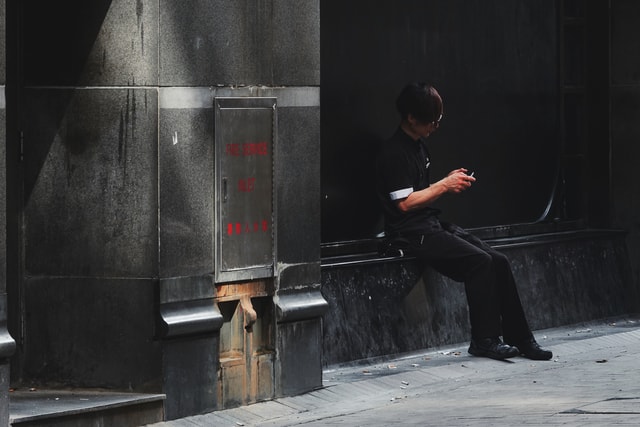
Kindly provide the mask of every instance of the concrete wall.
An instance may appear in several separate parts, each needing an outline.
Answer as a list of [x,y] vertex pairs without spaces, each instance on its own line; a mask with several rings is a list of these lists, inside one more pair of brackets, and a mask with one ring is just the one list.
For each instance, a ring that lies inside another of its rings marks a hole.
[[[22,298],[23,346],[14,366],[16,382],[54,386],[102,387],[167,393],[166,416],[172,418],[321,387],[320,315],[326,304],[320,295],[319,178],[319,1],[151,0],[105,0],[64,4],[22,5],[22,27],[24,84],[20,99],[25,158],[20,175],[23,187],[23,271],[19,288]],[[214,102],[216,96],[272,96],[278,98],[277,149],[275,157],[276,278],[233,285],[215,283]],[[240,370],[220,370],[220,355],[228,335],[238,332],[248,364]],[[235,330],[248,308],[239,302],[243,295],[249,298],[264,328]],[[252,372],[258,353],[268,347],[269,358]]]
[[161,347],[155,336],[158,265],[158,37],[157,28],[159,5],[156,1],[135,2],[126,0],[68,4],[22,4],[22,26],[19,30],[23,45],[22,66],[24,80],[19,105],[23,138],[22,189],[22,275],[19,289],[22,299],[22,344],[14,375],[22,382],[48,386],[100,387],[158,391],[161,387]]

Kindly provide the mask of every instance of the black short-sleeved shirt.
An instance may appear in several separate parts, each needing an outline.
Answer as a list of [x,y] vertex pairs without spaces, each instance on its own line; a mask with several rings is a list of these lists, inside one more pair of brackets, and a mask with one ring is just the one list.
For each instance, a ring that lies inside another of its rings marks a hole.
[[430,159],[426,144],[423,140],[414,140],[399,127],[395,134],[381,145],[377,158],[377,193],[383,207],[385,222],[385,232],[390,235],[418,232],[426,227],[429,219],[434,217],[440,212],[436,209],[426,208],[410,212],[402,212],[396,207],[397,202],[409,196],[412,192],[427,188],[430,184],[429,175]]

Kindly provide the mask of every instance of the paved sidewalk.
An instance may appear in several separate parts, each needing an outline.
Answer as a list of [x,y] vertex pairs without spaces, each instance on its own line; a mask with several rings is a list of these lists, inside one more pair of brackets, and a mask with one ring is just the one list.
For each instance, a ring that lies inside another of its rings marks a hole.
[[640,317],[634,317],[583,324],[535,332],[536,337],[541,344],[555,353],[551,361],[538,362],[518,357],[505,362],[467,355],[467,344],[364,365],[337,367],[324,372],[324,388],[302,395],[157,424],[153,427],[218,426],[383,426],[402,425],[425,426],[548,426],[552,425],[581,426],[640,425]]

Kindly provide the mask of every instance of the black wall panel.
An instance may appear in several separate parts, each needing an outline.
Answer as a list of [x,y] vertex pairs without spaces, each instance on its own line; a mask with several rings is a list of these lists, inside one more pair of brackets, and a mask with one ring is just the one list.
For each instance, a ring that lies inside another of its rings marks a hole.
[[375,195],[373,162],[377,144],[394,132],[399,120],[394,107],[395,97],[405,83],[415,80],[430,80],[439,90],[444,100],[444,117],[439,130],[430,137],[434,182],[456,167],[473,169],[478,182],[471,190],[459,196],[447,196],[438,201],[444,217],[466,227],[501,225],[535,221],[542,215],[551,195],[560,149],[557,13],[555,0],[397,1],[370,2],[361,0],[345,2],[322,0],[321,12],[322,233],[323,243],[371,237],[380,229],[380,211]]

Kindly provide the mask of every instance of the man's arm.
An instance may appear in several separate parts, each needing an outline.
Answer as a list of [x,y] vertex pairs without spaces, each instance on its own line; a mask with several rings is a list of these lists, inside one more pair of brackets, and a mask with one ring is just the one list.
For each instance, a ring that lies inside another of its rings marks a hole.
[[424,208],[428,206],[444,194],[449,193],[459,193],[470,187],[475,178],[466,174],[467,169],[462,168],[449,172],[448,176],[424,189],[413,192],[406,197],[397,201],[397,206],[400,211],[405,212]]

